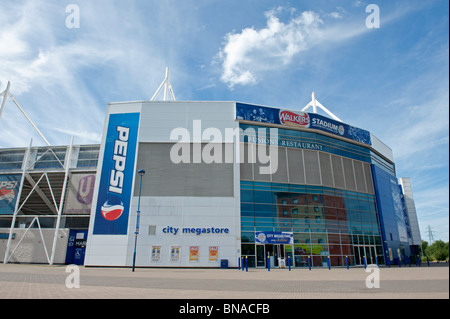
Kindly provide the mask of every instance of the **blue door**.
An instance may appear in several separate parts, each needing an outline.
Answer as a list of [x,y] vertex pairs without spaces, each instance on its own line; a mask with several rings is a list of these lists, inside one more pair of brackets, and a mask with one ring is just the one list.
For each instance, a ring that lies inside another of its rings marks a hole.
[[68,264],[83,265],[84,263],[86,245],[87,237],[87,230],[75,230],[71,229],[69,233],[68,243],[67,248],[66,259],[65,263]]

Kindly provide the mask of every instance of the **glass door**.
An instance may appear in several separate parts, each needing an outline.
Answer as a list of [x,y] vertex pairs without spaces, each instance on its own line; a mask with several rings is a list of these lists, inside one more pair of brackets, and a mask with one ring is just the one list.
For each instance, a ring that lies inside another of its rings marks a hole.
[[[360,260],[359,264],[362,265],[364,265],[364,258],[366,258],[367,258],[366,256],[366,255],[365,251],[364,246],[358,246],[359,252]],[[367,263],[367,259],[366,260]]]
[[266,267],[266,261],[265,246],[263,245],[256,245],[256,267],[261,268],[262,268]]
[[354,246],[355,258],[355,265],[364,265],[364,258],[366,259],[366,263],[367,265],[376,263],[376,253],[375,246],[371,245],[356,245]]
[[281,251],[280,246],[281,245],[278,244],[274,245],[273,254],[274,265],[275,267],[279,267],[278,259],[279,259],[281,255]]

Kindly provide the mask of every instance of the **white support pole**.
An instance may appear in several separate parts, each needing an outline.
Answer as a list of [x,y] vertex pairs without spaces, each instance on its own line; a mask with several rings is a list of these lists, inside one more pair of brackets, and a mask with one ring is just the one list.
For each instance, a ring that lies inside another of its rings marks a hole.
[[7,98],[9,93],[10,86],[10,82],[8,80],[7,86],[4,92],[2,93],[3,95],[2,103],[0,109],[0,120],[2,115],[2,114],[6,101]]
[[166,67],[166,73],[164,82],[165,82],[164,99],[164,101],[167,101],[168,99],[169,87],[170,83],[169,80],[170,72],[168,67]]
[[31,138],[30,144],[25,154],[23,163],[22,164],[23,168],[22,173],[20,185],[16,200],[15,208],[11,224],[10,231],[6,248],[4,260],[4,264],[6,264],[8,260],[8,256],[10,248],[12,236],[17,216],[19,209],[20,200],[22,192],[27,168],[32,145],[32,140]]
[[163,81],[158,88],[154,95],[152,96],[151,101],[154,101],[159,94],[161,90],[165,83],[164,81]]
[[41,137],[46,143],[49,147],[50,145],[50,144],[46,138],[43,135],[33,122],[28,116],[25,112],[21,107],[17,101],[16,101],[11,93],[9,93],[9,95],[10,97],[19,109],[28,120],[38,133]]
[[158,96],[163,88],[164,88],[164,95],[163,100],[168,102],[169,98],[169,94],[173,101],[175,101],[176,100],[174,94],[173,89],[170,82],[170,71],[168,67],[166,67],[166,71],[164,80],[163,81],[158,88],[155,93],[150,100],[151,101],[155,101]]
[[42,241],[44,248],[44,249],[48,263],[50,263],[50,259],[48,253],[45,240],[43,235],[42,232],[41,226],[39,221],[39,217],[35,217],[38,227]]
[[318,101],[317,101],[315,96],[315,92],[313,90],[312,95],[312,100],[300,111],[305,112],[309,109],[308,108],[312,106],[313,108],[313,112],[316,113],[317,113],[317,107],[321,108],[324,112],[325,112],[331,117],[337,121],[342,122],[342,120],[341,120],[335,115],[325,107]]
[[73,142],[74,138],[72,136],[71,143],[69,149],[67,157],[66,155],[65,166],[65,174],[63,186],[61,196],[58,212],[57,223],[56,221],[55,232],[53,242],[51,257],[50,261],[50,265],[53,265],[54,261],[55,254],[58,235],[60,224],[62,211],[64,202],[69,172],[71,160],[73,146]]
[[313,90],[312,95],[313,111],[315,113],[317,113],[317,107],[316,102],[315,93]]

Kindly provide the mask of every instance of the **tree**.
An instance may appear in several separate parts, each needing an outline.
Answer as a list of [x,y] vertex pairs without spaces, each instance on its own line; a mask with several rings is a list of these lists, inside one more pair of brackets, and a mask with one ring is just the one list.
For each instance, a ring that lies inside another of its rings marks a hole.
[[422,251],[425,255],[427,249],[429,245],[427,241],[422,240]]
[[436,240],[433,244],[427,247],[426,247],[425,251],[426,255],[430,257],[435,260],[441,261],[446,260],[449,258],[449,242],[445,243],[441,240]]

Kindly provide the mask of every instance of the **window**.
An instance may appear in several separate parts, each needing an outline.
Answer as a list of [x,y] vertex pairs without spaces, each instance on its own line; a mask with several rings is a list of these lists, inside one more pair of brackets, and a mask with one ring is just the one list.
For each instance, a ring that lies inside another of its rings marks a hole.
[[298,213],[298,208],[294,208],[296,209],[292,209],[292,213],[293,215],[297,215]]
[[294,203],[292,204],[298,204],[298,198],[294,198],[292,202]]
[[80,147],[77,164],[77,167],[97,167],[98,162],[99,150],[99,146],[84,146]]
[[64,163],[66,152],[66,148],[40,148],[37,152],[36,157],[36,161],[34,165],[34,169],[44,169],[55,168],[64,169]]
[[24,150],[12,150],[10,151],[1,151],[0,154],[0,169],[21,169],[22,165],[22,163],[25,152]]

